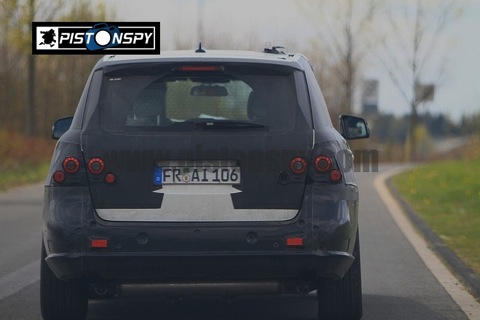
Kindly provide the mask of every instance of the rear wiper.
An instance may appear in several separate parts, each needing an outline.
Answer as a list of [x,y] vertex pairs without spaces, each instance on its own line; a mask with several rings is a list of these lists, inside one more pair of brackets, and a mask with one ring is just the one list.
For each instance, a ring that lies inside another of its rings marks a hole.
[[268,128],[268,126],[262,124],[249,121],[229,120],[205,119],[198,119],[193,122],[195,128],[206,130],[227,129],[237,129],[258,128]]

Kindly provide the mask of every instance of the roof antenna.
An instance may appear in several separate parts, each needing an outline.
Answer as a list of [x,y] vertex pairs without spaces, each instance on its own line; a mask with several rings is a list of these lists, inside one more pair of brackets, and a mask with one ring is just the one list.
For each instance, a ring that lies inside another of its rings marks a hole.
[[202,48],[201,42],[199,42],[199,46],[195,51],[195,53],[203,53],[207,52]]

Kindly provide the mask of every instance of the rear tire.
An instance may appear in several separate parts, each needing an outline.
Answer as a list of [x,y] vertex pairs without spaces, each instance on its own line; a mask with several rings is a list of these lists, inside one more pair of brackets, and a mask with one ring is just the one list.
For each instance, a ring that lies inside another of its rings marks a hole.
[[319,279],[317,292],[318,298],[318,308],[319,306],[318,317],[319,320],[356,320],[361,319],[363,313],[362,306],[361,270],[360,259],[360,246],[358,233],[357,231],[356,241],[353,254],[356,259],[343,279],[334,280],[330,279]]
[[82,320],[86,319],[88,307],[88,288],[86,282],[81,279],[77,279],[64,281],[58,279],[48,266],[45,260],[46,256],[46,251],[42,242],[41,262],[40,295],[41,312],[44,320]]

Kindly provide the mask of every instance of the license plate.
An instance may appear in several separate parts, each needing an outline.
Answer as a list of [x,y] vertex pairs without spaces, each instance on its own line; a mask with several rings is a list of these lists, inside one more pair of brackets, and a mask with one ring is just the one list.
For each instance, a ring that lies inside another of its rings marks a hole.
[[193,165],[179,166],[162,166],[157,164],[154,173],[154,185],[181,184],[239,184],[241,181],[241,176],[240,167],[236,166]]

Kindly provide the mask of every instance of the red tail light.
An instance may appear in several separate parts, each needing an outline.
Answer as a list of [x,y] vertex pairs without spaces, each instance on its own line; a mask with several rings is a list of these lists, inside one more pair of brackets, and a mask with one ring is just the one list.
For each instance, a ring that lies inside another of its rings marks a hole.
[[55,172],[54,172],[53,176],[53,180],[58,183],[62,183],[65,179],[65,173],[63,171],[59,170]]
[[65,158],[62,164],[64,171],[70,174],[74,174],[75,173],[79,170],[80,166],[80,163],[78,159],[74,157],[69,157]]
[[322,173],[326,172],[330,170],[332,166],[332,161],[329,157],[324,155],[319,155],[315,160],[315,166],[316,170]]
[[104,162],[101,158],[95,157],[97,158],[92,158],[88,163],[88,168],[91,173],[97,175],[101,174],[104,170],[105,166]]
[[337,182],[341,181],[342,177],[342,173],[337,169],[335,169],[330,172],[329,177],[331,181],[336,183]]
[[223,71],[225,67],[221,66],[216,66],[200,65],[194,66],[196,65],[184,65],[186,66],[181,66],[177,68],[177,70],[184,71],[200,71],[198,72],[205,71]]
[[115,175],[111,173],[109,173],[105,175],[105,182],[109,184],[111,184],[115,183],[116,179]]
[[305,159],[301,157],[297,157],[293,159],[292,159],[290,163],[290,168],[293,173],[297,175],[304,174],[307,168],[307,163]]
[[318,179],[317,181],[327,182],[338,183],[342,180],[342,173],[334,156],[329,156],[324,154],[320,154],[314,158],[313,162],[315,170],[311,172],[315,177],[316,175]]

